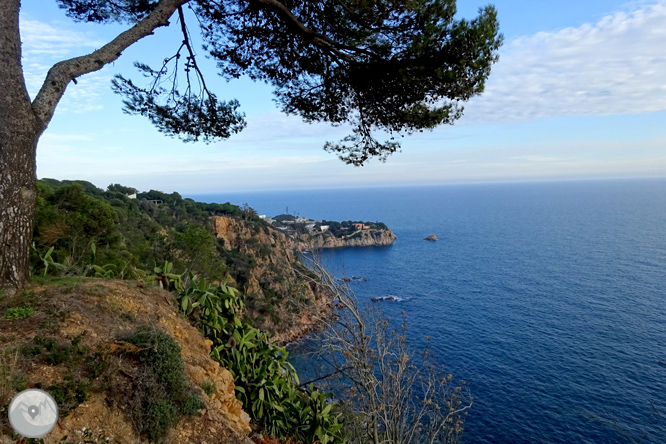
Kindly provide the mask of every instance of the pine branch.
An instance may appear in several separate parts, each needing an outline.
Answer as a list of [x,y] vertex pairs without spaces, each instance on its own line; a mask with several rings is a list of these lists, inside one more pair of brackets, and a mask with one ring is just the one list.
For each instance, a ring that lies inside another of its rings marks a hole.
[[153,33],[156,28],[169,25],[169,19],[177,9],[190,0],[161,0],[150,14],[129,29],[123,32],[101,48],[89,54],[58,62],[50,69],[40,90],[32,103],[32,109],[41,125],[41,132],[46,128],[52,117],[58,103],[62,97],[68,84],[80,76],[97,71],[119,58],[124,50],[141,39]]

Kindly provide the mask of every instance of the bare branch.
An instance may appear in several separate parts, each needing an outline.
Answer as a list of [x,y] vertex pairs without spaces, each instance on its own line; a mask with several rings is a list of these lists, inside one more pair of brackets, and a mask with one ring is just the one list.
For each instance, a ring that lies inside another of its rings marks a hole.
[[178,10],[179,19],[183,36],[183,43],[186,47],[189,54],[189,58],[191,65],[195,70],[201,83],[203,89],[209,97],[211,94],[206,85],[205,80],[203,74],[197,64],[195,54],[191,46],[189,32],[188,32],[182,7],[179,5]]
[[343,375],[343,381],[354,393],[351,399],[342,401],[346,411],[353,412],[347,419],[353,444],[372,442],[376,444],[415,444],[425,443],[458,444],[462,437],[465,412],[472,406],[472,399],[464,384],[455,385],[450,374],[445,374],[432,361],[428,347],[418,356],[407,345],[407,324],[404,312],[402,325],[398,328],[393,328],[390,322],[378,313],[371,310],[364,311],[350,287],[337,279],[322,265],[314,252],[308,264],[319,274],[320,280],[319,284],[331,291],[343,309],[335,322],[321,320],[327,325],[322,342],[322,351],[332,369],[326,379],[334,374]]
[[161,0],[150,14],[129,29],[120,34],[110,42],[92,53],[56,63],[49,71],[39,92],[32,103],[32,109],[40,123],[42,132],[46,128],[52,117],[56,107],[63,95],[68,84],[79,76],[97,71],[106,65],[116,60],[124,50],[141,39],[152,34],[156,28],[169,25],[169,19],[178,8],[190,0]]

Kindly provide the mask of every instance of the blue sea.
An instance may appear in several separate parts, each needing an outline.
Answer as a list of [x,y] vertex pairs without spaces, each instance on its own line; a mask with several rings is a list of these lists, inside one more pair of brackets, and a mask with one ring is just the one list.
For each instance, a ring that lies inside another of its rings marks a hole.
[[[208,202],[248,203],[260,213],[272,216],[287,212],[317,219],[383,221],[398,235],[393,246],[327,250],[323,257],[337,275],[368,277],[368,281],[351,283],[360,300],[392,295],[402,300],[380,302],[387,315],[396,319],[405,310],[414,346],[422,346],[425,335],[431,336],[438,361],[469,386],[475,401],[466,421],[464,444],[516,443],[520,444],[627,443],[616,429],[618,425],[640,443],[666,443],[666,367],[658,363],[666,360],[666,179],[627,180],[322,190],[190,196]],[[437,243],[422,240],[430,233],[439,237]]]

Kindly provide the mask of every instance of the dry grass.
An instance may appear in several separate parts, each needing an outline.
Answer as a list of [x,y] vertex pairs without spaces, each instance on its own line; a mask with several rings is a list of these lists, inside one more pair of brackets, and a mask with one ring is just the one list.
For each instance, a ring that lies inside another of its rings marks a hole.
[[19,352],[15,349],[13,350],[5,349],[0,351],[0,399],[2,400],[2,404],[9,401],[15,389],[16,382],[20,375],[19,368]]

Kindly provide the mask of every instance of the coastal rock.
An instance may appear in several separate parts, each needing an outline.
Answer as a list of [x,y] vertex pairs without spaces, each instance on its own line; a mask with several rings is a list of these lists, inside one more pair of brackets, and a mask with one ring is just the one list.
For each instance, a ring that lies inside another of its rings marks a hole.
[[424,239],[424,240],[431,241],[436,241],[438,240],[436,236],[436,235],[433,234],[425,238]]
[[392,296],[387,296],[383,297],[375,297],[371,298],[372,303],[373,302],[384,301],[394,301],[398,300],[396,297]]
[[[303,278],[302,265],[295,252],[301,247],[291,238],[278,230],[226,216],[212,216],[211,221],[211,229],[231,258],[229,265],[232,269],[244,263],[239,257],[252,262],[252,266],[247,268],[241,275],[243,279],[233,283],[243,290],[246,309],[245,315],[253,321],[255,325],[270,333],[273,341],[282,344],[290,342],[311,332],[319,324],[313,321],[326,312],[330,298],[323,288]],[[291,304],[275,304],[274,297],[287,301],[296,297],[301,301],[309,301],[297,312],[290,311]],[[272,316],[267,316],[260,311],[271,306]]]
[[339,238],[328,232],[314,234],[298,235],[295,239],[301,251],[316,249],[322,249],[346,247],[385,246],[393,244],[397,238],[393,232],[388,229],[369,229],[356,232],[348,236]]

